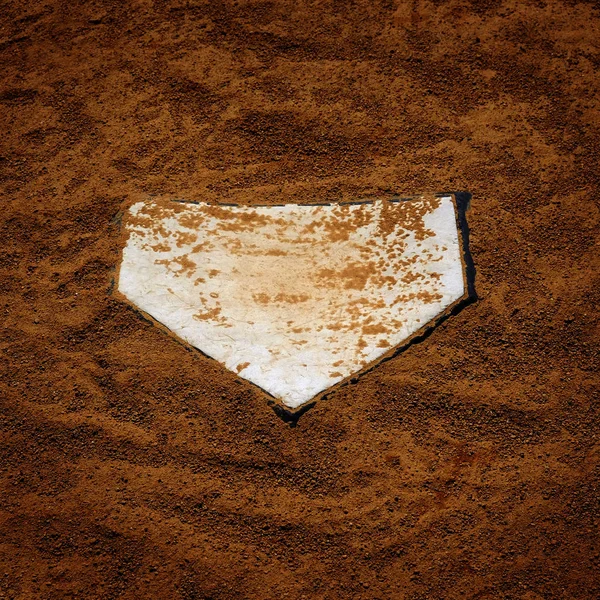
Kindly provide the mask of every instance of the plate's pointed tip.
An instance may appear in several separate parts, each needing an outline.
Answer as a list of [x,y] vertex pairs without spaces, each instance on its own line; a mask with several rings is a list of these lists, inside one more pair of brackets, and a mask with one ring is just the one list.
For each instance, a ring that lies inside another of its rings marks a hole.
[[316,401],[310,401],[294,409],[285,406],[269,400],[269,404],[274,412],[284,423],[288,424],[291,428],[295,428],[298,424],[300,418],[316,405]]

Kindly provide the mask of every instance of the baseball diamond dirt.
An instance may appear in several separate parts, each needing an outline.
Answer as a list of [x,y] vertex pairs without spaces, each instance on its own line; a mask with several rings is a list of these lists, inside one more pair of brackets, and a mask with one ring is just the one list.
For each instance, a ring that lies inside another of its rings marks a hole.
[[[600,597],[600,205],[600,8],[597,2],[433,0],[116,1],[3,0],[0,12],[0,121],[2,361],[0,365],[0,599],[380,599],[594,599]],[[264,393],[211,359],[179,343],[110,292],[122,245],[118,215],[124,206],[151,198],[234,203],[313,203],[468,190],[473,196],[468,216],[478,298],[424,339],[318,403],[292,429],[268,407]]]

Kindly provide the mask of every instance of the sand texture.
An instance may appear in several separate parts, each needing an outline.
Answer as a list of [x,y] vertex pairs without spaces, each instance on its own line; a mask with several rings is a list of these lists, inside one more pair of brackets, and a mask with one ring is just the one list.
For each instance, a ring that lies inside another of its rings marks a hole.
[[[599,391],[600,215],[600,15],[597,2],[433,0],[261,1],[110,1],[6,0],[0,11],[0,189],[0,300],[2,308],[0,379],[0,599],[203,599],[433,599],[588,600],[600,597],[600,395]],[[150,199],[251,204],[267,197],[272,204],[349,200],[468,189],[473,195],[469,224],[479,300],[437,327],[429,337],[318,403],[292,429],[266,405],[264,394],[213,360],[183,346],[110,292],[121,250],[120,208]]]

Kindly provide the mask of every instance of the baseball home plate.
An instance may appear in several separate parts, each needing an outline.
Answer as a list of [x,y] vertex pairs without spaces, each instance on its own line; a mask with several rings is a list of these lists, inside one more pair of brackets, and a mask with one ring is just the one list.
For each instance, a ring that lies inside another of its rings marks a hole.
[[133,204],[126,213],[124,223],[126,238],[118,280],[118,290],[129,302],[171,330],[174,334],[265,391],[292,412],[331,388],[391,355],[471,296],[466,238],[461,228],[463,212],[455,194],[324,205],[241,206],[153,200]]

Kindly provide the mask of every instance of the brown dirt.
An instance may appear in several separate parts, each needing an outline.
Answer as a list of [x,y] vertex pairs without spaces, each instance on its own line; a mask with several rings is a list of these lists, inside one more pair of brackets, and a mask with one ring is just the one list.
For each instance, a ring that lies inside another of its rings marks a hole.
[[[227,599],[231,598],[514,599],[600,598],[599,364],[600,239],[599,172],[600,13],[596,2],[427,0],[236,1],[212,0],[79,2],[6,0],[1,7],[0,171],[3,193],[0,295],[4,311],[0,392],[0,598]],[[155,196],[241,202],[342,200],[395,191],[406,194],[468,188],[474,195],[470,224],[480,300],[437,329],[432,336],[318,404],[291,430],[267,408],[262,394],[199,353],[190,352],[108,293],[108,283],[118,259],[119,230],[114,218],[123,202]]]

